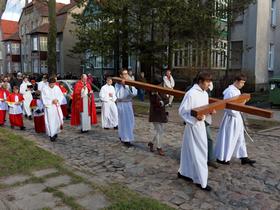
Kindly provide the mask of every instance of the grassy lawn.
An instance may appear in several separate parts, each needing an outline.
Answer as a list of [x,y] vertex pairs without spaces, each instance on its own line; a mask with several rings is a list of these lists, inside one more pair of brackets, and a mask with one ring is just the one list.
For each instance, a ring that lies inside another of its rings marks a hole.
[[11,175],[19,173],[23,173],[26,174],[33,170],[49,167],[57,167],[62,161],[62,159],[36,146],[34,142],[28,141],[21,136],[11,133],[11,131],[1,128],[0,131],[0,177],[5,176]]
[[[45,179],[54,176],[67,174],[72,180],[72,184],[82,182],[92,185],[94,189],[104,194],[112,204],[111,206],[106,209],[110,210],[170,210],[173,209],[164,204],[162,204],[156,200],[143,196],[119,184],[109,184],[105,186],[99,185],[96,183],[92,183],[77,175],[68,167],[64,167],[63,159],[51,153],[36,146],[36,143],[28,140],[21,136],[12,133],[12,131],[2,128],[0,128],[0,177],[18,174],[27,174],[31,175],[31,171],[47,168],[58,168],[58,173],[42,178],[33,177],[22,184],[31,183],[43,183]],[[58,197],[68,206],[76,210],[84,210],[81,206],[77,204],[74,198],[66,196],[55,188],[46,188],[44,192],[49,192],[54,194],[54,196]],[[5,188],[7,186],[1,186]],[[47,207],[46,210],[50,210]]]

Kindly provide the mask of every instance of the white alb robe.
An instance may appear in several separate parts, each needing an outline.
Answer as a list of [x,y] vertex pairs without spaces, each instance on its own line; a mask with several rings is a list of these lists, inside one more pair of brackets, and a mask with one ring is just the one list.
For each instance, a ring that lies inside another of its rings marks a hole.
[[[105,84],[101,89],[99,95],[102,102],[101,118],[102,120],[102,128],[113,128],[117,126],[118,126],[118,112],[117,108],[116,103],[115,103],[117,99],[116,97],[115,88],[111,85]],[[112,96],[109,95],[111,94]]]
[[[220,126],[219,132],[217,138],[215,150],[215,154],[217,158],[222,161],[230,161],[233,154],[237,158],[248,157],[247,152],[244,134],[244,123],[240,112],[238,111],[230,110],[226,109],[224,115],[223,119]],[[225,99],[231,98],[237,96],[241,94],[240,90],[233,85],[230,85],[223,93]]]
[[24,80],[20,86],[20,92],[23,96],[24,100],[23,105],[23,110],[25,115],[29,116],[33,115],[32,114],[30,107],[30,104],[32,100],[33,99],[31,90],[28,90],[27,87],[28,86],[32,84],[28,82],[24,82]]
[[81,130],[83,131],[87,131],[91,130],[91,117],[89,115],[89,110],[88,103],[89,97],[88,95],[89,91],[88,93],[88,88],[83,88],[81,92],[81,97],[83,101],[83,112],[80,113],[81,125]]
[[208,161],[208,145],[207,140],[206,129],[204,120],[198,121],[195,117],[191,116],[191,109],[209,104],[209,98],[207,92],[202,90],[196,83],[186,94],[180,106],[179,110],[179,114],[183,119],[186,123],[183,140],[181,151],[181,155],[179,173],[184,176],[188,177],[192,179],[194,183],[199,183],[204,189],[207,185],[208,173],[207,159]]
[[136,96],[137,96],[137,89],[134,87],[130,87],[126,85],[125,86],[121,84],[117,83],[115,86],[116,95],[117,99],[118,119],[118,132],[119,136],[123,142],[130,142],[134,140],[134,136],[133,132],[134,128],[134,114],[132,104],[132,98]]
[[38,84],[38,90],[42,92],[43,88],[47,86],[48,86],[48,82],[40,81]]
[[[45,86],[42,91],[42,99],[45,109],[45,121],[47,136],[52,137],[61,132],[61,127],[63,124],[63,114],[60,106],[61,102],[63,99],[63,94],[58,86],[54,86],[53,88],[48,87],[50,86]],[[60,102],[56,105],[51,102],[56,99]]]

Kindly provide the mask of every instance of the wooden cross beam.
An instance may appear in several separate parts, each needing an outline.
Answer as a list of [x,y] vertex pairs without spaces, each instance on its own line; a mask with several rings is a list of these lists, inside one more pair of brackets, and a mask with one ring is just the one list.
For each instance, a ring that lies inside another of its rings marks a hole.
[[[250,94],[242,94],[239,96],[228,99],[222,100],[214,98],[209,98],[209,105],[204,106],[196,108],[192,110],[191,111],[191,115],[195,117],[212,113],[214,110],[216,111],[224,109],[230,109],[250,114],[267,118],[272,118],[273,116],[273,112],[268,110],[262,109],[256,107],[250,106],[245,105],[246,102],[250,100],[251,97]],[[125,84],[131,86],[132,86],[149,91],[155,91],[160,92],[164,94],[173,95],[174,97],[183,98],[186,92],[177,90],[166,88],[159,86],[132,80],[124,80]],[[120,82],[124,81],[121,78],[117,77],[113,77],[113,81],[116,82]]]

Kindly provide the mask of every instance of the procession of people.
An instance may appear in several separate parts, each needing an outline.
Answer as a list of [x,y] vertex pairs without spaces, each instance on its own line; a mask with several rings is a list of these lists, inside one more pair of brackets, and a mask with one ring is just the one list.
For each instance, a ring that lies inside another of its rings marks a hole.
[[[13,81],[6,77],[1,81],[0,94],[0,126],[4,126],[6,122],[6,117],[8,113],[11,128],[19,127],[21,130],[25,130],[23,116],[34,120],[34,128],[37,133],[46,133],[52,143],[58,140],[58,134],[63,131],[64,120],[71,116],[70,126],[77,126],[81,133],[89,132],[97,123],[97,114],[92,83],[86,74],[83,74],[73,87],[71,112],[67,113],[68,102],[66,96],[68,92],[62,82],[58,82],[56,77],[49,77],[43,75],[40,82],[36,83],[25,75],[17,74]],[[252,166],[256,161],[248,158],[244,134],[244,124],[242,114],[238,111],[226,109],[224,115],[217,138],[215,150],[211,136],[210,127],[212,120],[211,115],[216,113],[214,109],[210,114],[194,117],[191,113],[192,109],[209,104],[209,91],[213,90],[212,75],[208,72],[201,72],[196,77],[193,85],[186,93],[179,108],[179,115],[184,120],[185,126],[182,143],[178,177],[195,184],[202,190],[209,191],[213,189],[208,184],[208,165],[217,168],[215,161],[219,164],[229,165],[232,155],[240,159],[242,165],[248,164]],[[135,123],[133,105],[133,98],[139,95],[139,90],[143,95],[145,91],[126,84],[127,80],[136,80],[132,73],[123,67],[118,74],[122,81],[113,85],[113,78],[108,76],[100,91],[99,96],[102,103],[101,116],[101,127],[106,130],[111,129],[118,130],[118,136],[121,143],[127,147],[132,147],[135,139],[134,134]],[[153,124],[155,131],[155,137],[147,143],[150,152],[156,151],[161,156],[165,155],[162,143],[164,128],[164,124],[168,123],[168,113],[166,109],[172,106],[174,96],[155,91],[149,91],[150,107],[149,122]],[[235,81],[223,93],[223,98],[227,99],[241,95],[240,89],[244,86],[247,78],[244,74],[236,75]],[[152,84],[170,89],[174,89],[175,83],[169,68],[163,77],[156,75]],[[141,74],[141,80],[144,81],[144,74]],[[144,101],[144,96],[142,95],[140,101]]]

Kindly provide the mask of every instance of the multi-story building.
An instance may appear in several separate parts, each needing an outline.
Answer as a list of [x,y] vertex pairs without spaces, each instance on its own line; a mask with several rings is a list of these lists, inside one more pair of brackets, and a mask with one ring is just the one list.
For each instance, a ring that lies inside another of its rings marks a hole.
[[[0,25],[1,23],[0,30],[0,74],[2,74],[4,73],[5,65],[7,66],[7,63],[5,63],[6,53],[7,46],[5,46],[5,44],[4,40],[5,40],[18,31],[18,26],[17,22],[13,21],[7,20],[2,19]],[[14,65],[8,64],[12,67]],[[10,46],[12,46],[11,43]]]
[[280,24],[280,16],[279,12],[280,6],[280,0],[257,0],[255,4],[250,5],[248,9],[244,13],[244,14],[237,18],[232,29],[231,50],[231,57],[230,64],[232,72],[239,71],[247,72],[246,73],[249,77],[249,83],[252,89],[258,90],[267,89],[267,85],[270,77],[280,75],[280,61],[278,58],[280,55],[280,32],[279,28]]
[[[48,33],[49,29],[48,14],[48,6],[45,0],[34,0],[29,3],[23,8],[19,21],[18,33],[8,39],[5,39],[7,56],[5,56],[7,67],[4,68],[5,72],[21,71],[25,73],[44,73],[48,72],[47,60],[48,52]],[[57,32],[57,44],[56,48],[57,52],[57,73],[64,75],[68,72],[78,75],[81,73],[81,61],[78,57],[73,59],[70,55],[70,51],[75,43],[75,38],[72,34],[71,30],[74,30],[74,27],[72,15],[74,13],[79,13],[83,11],[83,9],[78,7],[76,1],[71,1],[70,4],[57,3],[56,8],[57,18],[56,16]],[[14,62],[15,56],[9,57],[11,51],[17,53],[17,61],[21,62],[18,67],[15,63],[10,65],[9,62]],[[17,50],[13,49],[18,46]]]

